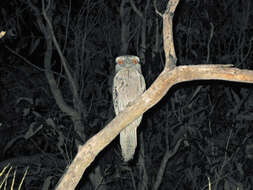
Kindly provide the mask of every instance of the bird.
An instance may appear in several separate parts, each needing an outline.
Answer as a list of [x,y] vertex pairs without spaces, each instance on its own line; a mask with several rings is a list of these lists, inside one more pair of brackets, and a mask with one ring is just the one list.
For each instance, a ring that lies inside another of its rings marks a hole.
[[[139,57],[132,55],[124,55],[116,58],[115,73],[113,81],[113,87],[112,85],[113,90],[112,95],[113,93],[113,102],[115,114],[117,115],[125,109],[128,104],[132,102],[138,97],[143,94],[146,88],[145,80],[142,74],[141,68],[140,61]],[[125,163],[133,159],[136,147],[137,147],[137,127],[139,126],[142,119],[142,115],[135,120],[120,132],[120,143],[122,156]]]

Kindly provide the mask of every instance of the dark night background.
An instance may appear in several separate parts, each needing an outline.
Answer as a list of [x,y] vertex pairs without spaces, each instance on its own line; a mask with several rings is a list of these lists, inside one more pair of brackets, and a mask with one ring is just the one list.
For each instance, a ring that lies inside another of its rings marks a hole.
[[[16,169],[15,190],[25,173],[25,167],[29,167],[22,189],[32,190],[43,189],[54,189],[64,170],[74,157],[77,151],[77,142],[82,143],[99,131],[114,118],[111,90],[116,57],[126,53],[140,56],[143,74],[149,87],[162,70],[164,65],[164,59],[162,39],[162,18],[156,14],[153,1],[149,0],[134,0],[135,6],[142,15],[138,14],[129,0],[115,0],[111,1],[97,0],[78,1],[64,0],[60,1],[52,0],[46,10],[51,21],[56,39],[64,56],[74,81],[78,84],[77,97],[73,92],[58,52],[53,43],[52,49],[48,49],[50,34],[47,23],[42,14],[42,0],[16,0],[6,1],[0,0],[0,31],[7,31],[6,37],[0,38],[0,171],[9,164],[14,167],[9,175],[7,187],[10,187]],[[209,179],[212,184],[211,190],[249,190],[253,188],[253,86],[249,84],[233,83],[222,81],[195,81],[174,86],[161,101],[146,113],[138,130],[138,148],[134,159],[126,165],[122,160],[118,137],[102,151],[86,172],[76,189],[112,189],[141,189],[201,190],[208,189]],[[253,69],[252,43],[253,39],[253,2],[249,0],[181,0],[176,10],[173,21],[174,41],[179,65],[204,64],[232,64],[241,69]],[[51,74],[57,86],[52,90],[58,90],[63,101],[57,101],[50,88],[49,81],[46,75],[48,66],[51,67]],[[159,12],[163,12],[168,1],[157,1],[155,4]],[[80,123],[75,123],[76,116],[63,109],[64,105],[77,113]],[[4,180],[4,175],[0,177],[0,183]],[[49,2],[45,0],[45,7]],[[123,30],[124,25],[127,29]]]

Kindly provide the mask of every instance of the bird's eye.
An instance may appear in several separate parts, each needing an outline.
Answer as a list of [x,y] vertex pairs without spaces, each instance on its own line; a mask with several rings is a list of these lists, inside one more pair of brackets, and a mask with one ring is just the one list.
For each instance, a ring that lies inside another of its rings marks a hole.
[[133,59],[133,63],[136,64],[138,64],[138,60],[137,59]]
[[122,65],[123,64],[123,60],[118,60],[118,64]]

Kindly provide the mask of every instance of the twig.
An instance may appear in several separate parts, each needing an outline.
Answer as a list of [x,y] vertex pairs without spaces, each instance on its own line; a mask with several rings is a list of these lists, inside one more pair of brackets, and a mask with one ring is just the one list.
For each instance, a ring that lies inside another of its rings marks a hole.
[[[59,45],[56,39],[52,25],[52,24],[47,15],[44,3],[44,0],[42,0],[42,13],[48,25],[53,42],[59,55],[66,74],[73,91],[73,95],[77,100],[78,98],[78,89],[76,84],[71,74],[70,70],[69,70],[64,56],[63,55]],[[48,4],[47,8],[47,10],[49,6]]]
[[[7,46],[4,47],[7,49],[16,56],[23,60],[25,63],[31,66],[40,71],[44,71],[43,72],[46,70],[42,68],[37,66],[36,65],[32,63],[24,57],[13,50]],[[59,76],[66,79],[67,78],[63,75],[57,72],[52,71],[48,71]]]

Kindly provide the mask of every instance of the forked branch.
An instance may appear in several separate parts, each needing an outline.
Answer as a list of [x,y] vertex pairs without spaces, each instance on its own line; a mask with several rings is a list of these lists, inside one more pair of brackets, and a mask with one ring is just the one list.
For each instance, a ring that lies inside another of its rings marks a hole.
[[231,66],[233,65],[205,65],[183,66],[176,67],[175,65],[177,60],[174,49],[172,29],[172,18],[179,0],[170,0],[167,9],[163,15],[164,29],[164,49],[166,57],[166,66],[159,76],[143,95],[138,98],[106,126],[94,136],[87,141],[83,146],[79,147],[78,153],[69,167],[67,171],[58,183],[57,190],[74,189],[78,183],[87,167],[91,164],[97,155],[130,123],[156,104],[168,91],[175,84],[188,81],[199,80],[221,80],[239,82],[253,83],[253,71],[236,69]]

